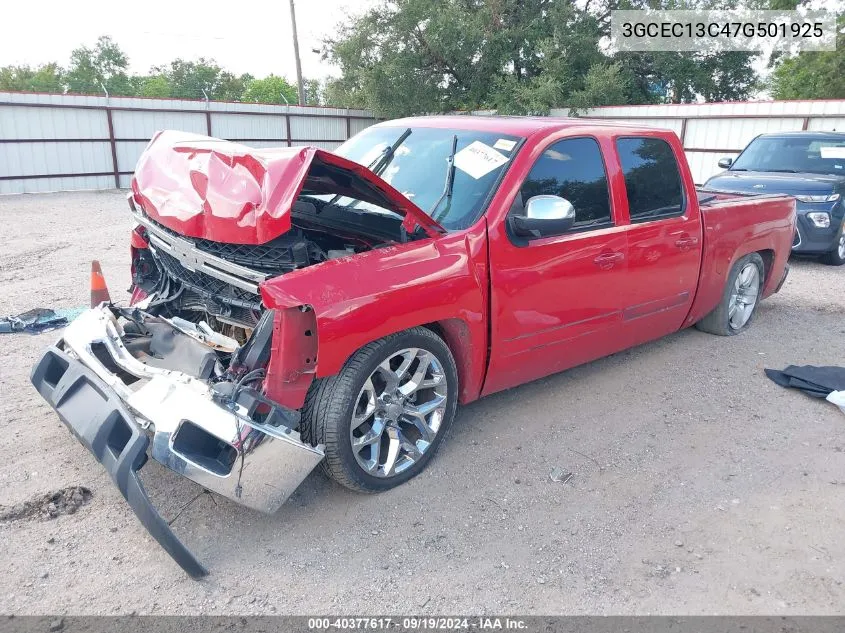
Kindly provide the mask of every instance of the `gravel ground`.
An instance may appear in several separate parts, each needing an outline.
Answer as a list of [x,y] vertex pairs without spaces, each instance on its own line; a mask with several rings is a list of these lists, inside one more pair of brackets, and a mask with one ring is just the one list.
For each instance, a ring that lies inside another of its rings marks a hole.
[[[763,368],[799,364],[843,364],[845,353],[845,270],[798,260],[783,291],[763,304],[751,330],[730,340],[691,330],[488,398],[461,409],[450,435],[426,472],[401,488],[376,496],[359,496],[314,473],[275,516],[262,516],[211,495],[153,463],[143,470],[146,486],[175,531],[213,572],[205,582],[190,581],[141,527],[101,467],[70,435],[28,382],[31,365],[57,334],[0,335],[0,451],[7,457],[0,462],[0,561],[0,612],[23,614],[371,613],[676,614],[841,614],[845,598],[842,528],[845,523],[845,418],[836,407],[778,387],[764,377]],[[122,193],[108,192],[0,197],[0,314],[14,313],[37,306],[74,307],[88,302],[89,259],[100,258],[114,299],[127,299],[129,221]],[[568,483],[552,483],[548,473],[557,466],[574,475]]]

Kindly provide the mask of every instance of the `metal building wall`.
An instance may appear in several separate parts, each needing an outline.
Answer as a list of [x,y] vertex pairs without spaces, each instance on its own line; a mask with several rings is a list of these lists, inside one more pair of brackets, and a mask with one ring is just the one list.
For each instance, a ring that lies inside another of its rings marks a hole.
[[[635,122],[644,125],[673,129],[682,140],[695,182],[701,184],[721,169],[716,165],[719,158],[729,156],[735,158],[754,137],[766,132],[809,130],[832,130],[845,131],[845,100],[827,100],[823,101],[785,101],[696,104],[633,106],[612,106],[596,108],[587,111],[585,116]],[[556,110],[551,113],[556,116],[567,116],[567,110]]]
[[0,92],[0,194],[128,187],[137,159],[152,135],[161,129],[176,129],[215,136],[259,147],[313,145],[332,150],[346,139],[377,121],[369,111],[321,107],[307,107],[182,100],[13,93]]
[[[10,93],[0,92],[0,194],[65,190],[127,187],[137,158],[154,132],[161,129],[180,129],[225,138],[258,147],[310,145],[331,149],[376,121],[370,111],[181,100]],[[831,101],[796,101],[601,107],[587,111],[586,116],[633,121],[651,126],[673,129],[682,140],[697,184],[720,170],[715,163],[721,156],[735,156],[759,133],[786,130],[845,130],[845,100]],[[567,110],[552,110],[553,116],[567,116]]]

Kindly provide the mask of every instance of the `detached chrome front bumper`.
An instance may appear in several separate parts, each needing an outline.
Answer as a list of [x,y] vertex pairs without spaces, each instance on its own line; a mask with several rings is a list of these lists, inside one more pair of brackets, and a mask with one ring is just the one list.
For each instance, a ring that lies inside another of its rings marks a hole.
[[124,345],[121,327],[107,305],[85,312],[66,328],[63,339],[47,351],[34,368],[30,378],[38,391],[56,411],[72,432],[103,464],[142,523],[159,542],[193,578],[207,573],[176,537],[151,504],[136,474],[146,461],[147,451],[153,459],[208,489],[255,510],[268,513],[276,511],[324,456],[321,446],[313,447],[301,441],[297,432],[285,426],[271,426],[254,421],[242,405],[224,404],[213,398],[209,383],[181,372],[150,366],[133,357]]

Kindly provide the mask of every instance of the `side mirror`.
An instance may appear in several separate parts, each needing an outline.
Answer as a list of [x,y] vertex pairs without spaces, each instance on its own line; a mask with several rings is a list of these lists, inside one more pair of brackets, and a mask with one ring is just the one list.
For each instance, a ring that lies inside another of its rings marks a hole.
[[733,159],[729,157],[725,157],[718,160],[718,167],[726,169],[730,167],[733,163]]
[[526,204],[525,215],[511,215],[509,220],[513,233],[517,236],[530,239],[562,234],[568,231],[573,225],[575,221],[575,209],[569,201],[561,197],[552,195],[540,195],[530,198]]

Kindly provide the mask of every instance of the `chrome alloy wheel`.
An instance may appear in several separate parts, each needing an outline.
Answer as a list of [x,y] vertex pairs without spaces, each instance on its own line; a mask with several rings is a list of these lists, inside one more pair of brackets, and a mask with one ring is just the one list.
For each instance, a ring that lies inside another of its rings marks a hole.
[[845,229],[843,229],[843,232],[838,239],[837,250],[838,255],[840,260],[845,259]]
[[350,427],[350,436],[353,453],[358,464],[370,475],[385,478],[399,474],[417,462],[429,448],[439,430],[446,411],[448,391],[447,379],[442,365],[432,353],[424,349],[410,348],[395,352],[377,366],[365,382],[356,400]]
[[760,276],[758,267],[752,262],[748,262],[740,271],[736,278],[733,291],[730,297],[728,313],[730,327],[736,330],[740,329],[749,321],[758,300],[760,287]]

